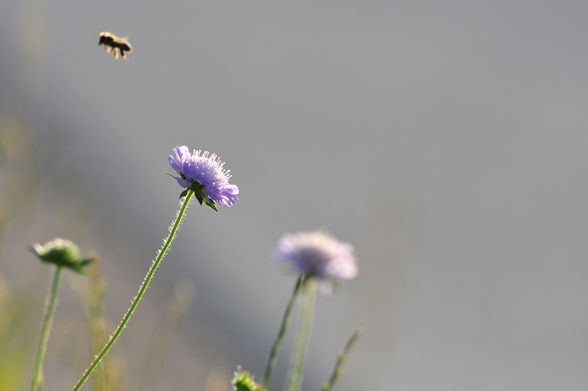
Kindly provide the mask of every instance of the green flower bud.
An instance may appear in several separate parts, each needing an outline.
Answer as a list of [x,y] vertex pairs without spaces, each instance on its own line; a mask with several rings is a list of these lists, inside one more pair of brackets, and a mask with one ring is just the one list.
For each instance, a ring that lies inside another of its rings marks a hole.
[[245,371],[242,371],[240,366],[235,373],[235,375],[232,381],[233,386],[235,391],[264,391],[264,388],[256,383],[254,379],[254,376],[249,373]]
[[32,252],[40,258],[43,262],[52,263],[58,266],[63,266],[81,274],[86,274],[84,269],[89,263],[93,261],[93,258],[81,258],[79,248],[72,242],[68,240],[59,238],[55,238],[55,239],[44,244],[37,243],[30,247]]

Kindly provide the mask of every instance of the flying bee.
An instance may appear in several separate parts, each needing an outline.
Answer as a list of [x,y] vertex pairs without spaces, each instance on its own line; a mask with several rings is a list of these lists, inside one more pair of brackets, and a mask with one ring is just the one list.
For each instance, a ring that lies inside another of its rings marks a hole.
[[126,52],[132,52],[132,48],[129,42],[127,37],[119,37],[111,33],[107,32],[100,32],[99,35],[99,46],[103,46],[107,52],[113,52],[115,60],[118,60],[119,56],[126,60]]

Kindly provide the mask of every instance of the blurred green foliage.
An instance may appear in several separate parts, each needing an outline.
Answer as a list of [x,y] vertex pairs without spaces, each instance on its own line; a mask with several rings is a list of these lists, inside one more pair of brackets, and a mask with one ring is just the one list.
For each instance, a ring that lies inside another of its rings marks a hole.
[[31,359],[28,354],[31,349],[30,342],[25,337],[23,331],[29,329],[30,306],[17,295],[12,294],[9,287],[0,275],[0,347],[0,390],[3,391],[23,389],[28,380],[27,376],[27,372]]
[[[33,257],[18,240],[34,231],[35,216],[44,185],[43,180],[61,157],[63,131],[50,128],[43,130],[20,110],[14,107],[0,107],[0,391],[25,390],[30,381],[35,345],[39,331],[43,300],[45,276],[41,271],[24,277],[18,262]],[[46,376],[56,379],[54,368],[60,368],[59,385],[72,382],[83,364],[89,361],[102,347],[113,327],[105,316],[104,299],[107,285],[100,273],[100,261],[89,264],[88,277],[81,280],[69,279],[70,286],[76,293],[86,318],[64,318],[58,305],[54,322],[63,329],[54,331],[50,337],[46,365]],[[191,286],[183,283],[178,285],[167,307],[164,318],[150,343],[144,347],[148,353],[139,362],[139,371],[131,376],[127,372],[126,360],[137,355],[135,351],[126,352],[126,358],[118,356],[116,352],[107,356],[90,380],[88,389],[94,391],[120,391],[124,389],[127,376],[126,389],[136,389],[140,381],[145,389],[156,389],[178,327],[190,308],[193,291]],[[88,213],[87,196],[82,203],[77,199],[84,190],[77,188],[77,195],[60,186],[60,190],[67,194],[54,204],[55,223],[50,228],[59,231],[65,223],[77,232],[82,232],[84,216]],[[26,267],[35,270],[32,261]]]

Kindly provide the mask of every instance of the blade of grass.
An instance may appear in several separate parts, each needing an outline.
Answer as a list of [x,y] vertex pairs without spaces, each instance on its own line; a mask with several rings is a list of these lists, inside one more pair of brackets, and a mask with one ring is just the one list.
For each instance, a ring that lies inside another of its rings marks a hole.
[[353,347],[361,335],[360,331],[356,331],[349,339],[340,355],[337,358],[335,366],[331,375],[329,379],[325,384],[322,389],[322,391],[330,391],[336,382],[342,371],[342,367],[346,358]]
[[278,334],[272,346],[270,354],[263,377],[260,381],[260,385],[265,388],[270,379],[277,360],[277,355],[282,341],[286,333],[290,323],[293,305],[298,295],[304,277],[301,275],[297,279],[291,296],[286,307],[282,320]]

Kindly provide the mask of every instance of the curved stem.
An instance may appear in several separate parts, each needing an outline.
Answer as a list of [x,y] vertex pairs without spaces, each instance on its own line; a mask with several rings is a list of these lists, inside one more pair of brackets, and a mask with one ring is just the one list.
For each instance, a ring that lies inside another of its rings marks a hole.
[[291,318],[291,314],[293,307],[293,305],[300,289],[303,279],[303,274],[297,278],[291,297],[288,302],[278,334],[272,346],[268,362],[263,377],[260,382],[261,386],[265,388],[270,379],[277,360],[277,355],[279,348],[288,328]]
[[285,391],[297,391],[300,385],[302,379],[302,375],[307,348],[310,337],[313,318],[317,282],[315,277],[310,277],[305,279],[303,287],[302,307],[299,327],[296,341],[295,350]]
[[133,299],[129,308],[118,326],[102,349],[95,357],[89,367],[85,370],[80,379],[73,388],[72,391],[77,391],[85,382],[93,371],[115,343],[130,319],[149,285],[161,261],[165,255],[175,236],[191,199],[194,193],[193,190],[189,190],[185,196],[184,201],[171,226],[169,234],[165,239],[162,247],[158,253],[140,287],[137,294]]
[[37,348],[32,378],[31,380],[30,391],[37,391],[42,383],[42,372],[43,362],[47,346],[47,343],[51,327],[55,306],[58,287],[62,268],[59,266],[55,266],[51,286],[49,291],[45,309],[44,317],[42,323],[39,341]]
[[347,356],[360,336],[361,335],[359,331],[356,331],[350,338],[347,342],[342,352],[337,358],[337,360],[331,376],[325,385],[323,386],[322,391],[330,391],[336,382],[342,370],[343,364]]

